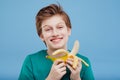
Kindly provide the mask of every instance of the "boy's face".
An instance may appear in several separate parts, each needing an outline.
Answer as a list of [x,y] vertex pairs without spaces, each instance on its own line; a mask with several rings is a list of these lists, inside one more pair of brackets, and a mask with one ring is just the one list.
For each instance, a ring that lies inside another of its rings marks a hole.
[[42,35],[41,33],[40,38],[44,41],[45,41],[46,44],[48,49],[52,49],[53,50],[62,48],[66,49],[67,46],[66,46],[68,39],[68,38],[71,33],[71,29],[67,27],[64,21],[61,16],[57,15],[54,16],[47,19],[42,22]]

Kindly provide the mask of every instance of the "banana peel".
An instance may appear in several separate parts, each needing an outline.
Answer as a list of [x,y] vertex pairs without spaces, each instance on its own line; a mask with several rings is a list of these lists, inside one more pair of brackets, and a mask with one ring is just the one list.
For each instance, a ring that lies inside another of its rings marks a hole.
[[79,42],[80,41],[76,40],[73,47],[72,51],[70,53],[66,50],[62,49],[59,49],[52,53],[54,54],[51,55],[55,56],[56,55],[63,54],[63,55],[56,57],[46,56],[46,58],[51,59],[53,61],[60,59],[66,62],[66,61],[68,58],[72,58],[73,60],[73,64],[72,65],[73,69],[77,69],[76,68],[78,64],[79,60],[84,63],[88,68],[89,64],[86,63],[83,59],[76,56],[77,52],[78,54],[79,46]]

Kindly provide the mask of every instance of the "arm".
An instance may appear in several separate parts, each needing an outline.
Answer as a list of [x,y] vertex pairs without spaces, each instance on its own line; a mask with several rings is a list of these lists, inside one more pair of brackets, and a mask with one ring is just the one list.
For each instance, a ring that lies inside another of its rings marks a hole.
[[89,67],[87,67],[85,71],[83,76],[83,80],[95,80],[94,77],[92,69],[91,64],[88,58],[87,61],[89,65]]
[[22,67],[18,80],[34,80],[33,72],[32,67],[32,65],[30,57],[31,56],[27,56],[22,66]]

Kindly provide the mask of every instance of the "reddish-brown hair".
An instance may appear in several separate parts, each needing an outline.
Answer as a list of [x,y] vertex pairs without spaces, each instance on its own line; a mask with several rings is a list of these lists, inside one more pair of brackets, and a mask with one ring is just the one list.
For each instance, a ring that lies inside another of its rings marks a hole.
[[42,32],[42,29],[41,25],[44,20],[56,15],[60,15],[63,19],[64,20],[67,27],[70,28],[71,28],[71,23],[69,17],[66,13],[67,12],[63,11],[62,7],[60,5],[52,4],[43,8],[37,13],[36,18],[36,27],[38,35],[40,36]]

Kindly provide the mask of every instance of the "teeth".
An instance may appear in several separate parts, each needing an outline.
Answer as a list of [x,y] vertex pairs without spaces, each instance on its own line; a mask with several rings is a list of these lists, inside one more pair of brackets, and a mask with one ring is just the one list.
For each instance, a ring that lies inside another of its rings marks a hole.
[[57,38],[55,39],[50,40],[53,42],[60,42],[58,41],[62,40],[62,38]]
[[55,40],[51,40],[54,41],[58,41],[60,39],[53,39]]
[[54,41],[62,39],[62,37],[58,37],[60,38],[54,38],[50,40],[53,41]]

